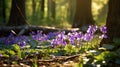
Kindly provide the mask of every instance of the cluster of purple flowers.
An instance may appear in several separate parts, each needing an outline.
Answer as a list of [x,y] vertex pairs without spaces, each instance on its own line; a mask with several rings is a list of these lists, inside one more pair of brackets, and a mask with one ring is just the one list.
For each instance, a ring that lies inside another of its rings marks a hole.
[[58,33],[52,32],[54,33],[51,32],[47,34],[43,34],[42,31],[37,31],[37,33],[33,32],[30,34],[32,38],[32,40],[35,40],[41,42],[47,41],[51,39],[54,39],[57,34]]
[[22,47],[23,47],[27,44],[26,43],[30,41],[28,37],[24,36],[15,36],[11,33],[8,37],[4,37],[0,38],[0,43],[2,43],[6,45],[18,44],[19,45]]
[[[81,31],[77,32],[75,31],[69,32],[66,36],[64,31],[59,33],[56,37],[57,38],[52,39],[51,42],[51,43],[53,46],[58,45],[66,45],[67,44],[78,45],[82,44],[83,40],[84,41],[88,42],[91,41],[94,37],[96,30],[97,32],[98,26],[90,25],[87,31],[85,32],[87,33],[82,33]],[[106,38],[107,38],[106,33],[107,32],[106,29],[108,29],[104,26],[102,26],[99,28],[102,33],[104,33],[99,37]],[[104,35],[104,36],[103,37],[103,35]]]
[[81,40],[83,35],[82,32],[71,31],[73,32],[69,33],[68,33],[67,37],[70,43],[70,44],[75,45],[73,44],[78,44]]
[[51,40],[51,44],[54,46],[59,44],[60,45],[66,45],[68,43],[65,41],[66,39],[65,31],[61,32],[59,32],[55,38]]
[[30,34],[32,39],[29,38],[25,36],[15,36],[12,34],[11,34],[7,37],[0,38],[0,43],[3,43],[7,45],[14,44],[18,44],[22,47],[26,45],[27,42],[34,40],[43,43],[41,42],[46,42],[46,41],[50,42],[50,44],[54,46],[59,45],[73,44],[71,45],[78,44],[79,45],[80,44],[84,41],[89,42],[87,41],[91,41],[94,37],[94,35],[98,28],[99,29],[100,29],[100,30],[103,34],[100,36],[103,38],[107,38],[106,33],[107,33],[106,29],[108,29],[104,26],[102,26],[99,28],[97,27],[99,26],[90,25],[87,31],[85,32],[87,33],[82,33],[81,31],[77,32],[78,31],[72,31],[67,34],[65,34],[65,31],[59,32],[51,32],[47,34],[43,34],[42,31],[37,31],[37,33],[33,32]]

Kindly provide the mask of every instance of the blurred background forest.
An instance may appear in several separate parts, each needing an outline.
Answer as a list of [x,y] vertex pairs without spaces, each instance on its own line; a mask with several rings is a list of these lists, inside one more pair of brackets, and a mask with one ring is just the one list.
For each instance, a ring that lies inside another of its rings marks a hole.
[[[32,25],[49,26],[53,26],[59,28],[68,28],[72,27],[72,24],[74,19],[76,7],[76,1],[78,0],[25,0],[25,9],[26,21]],[[107,11],[108,3],[107,5],[108,0],[92,0],[92,9],[91,7],[92,12],[92,16],[94,20],[96,25],[105,25],[107,13]],[[0,25],[2,25],[2,26],[7,24],[9,20],[10,12],[11,8],[12,0],[1,0],[0,3]],[[3,11],[5,12],[3,16]],[[55,2],[52,2],[53,1]]]

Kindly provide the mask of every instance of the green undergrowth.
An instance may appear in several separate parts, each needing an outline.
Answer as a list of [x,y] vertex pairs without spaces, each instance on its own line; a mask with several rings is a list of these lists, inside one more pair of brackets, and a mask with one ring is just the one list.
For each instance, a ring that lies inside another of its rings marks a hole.
[[116,43],[112,44],[103,44],[102,48],[101,46],[100,48],[99,45],[100,40],[98,39],[99,40],[94,39],[90,42],[84,42],[84,44],[80,45],[74,45],[68,44],[65,46],[61,45],[54,47],[53,47],[49,44],[45,43],[41,45],[37,45],[39,44],[36,42],[28,43],[26,47],[21,48],[19,45],[15,44],[11,46],[12,45],[8,45],[6,46],[2,44],[0,44],[0,54],[3,56],[0,56],[0,60],[2,61],[6,61],[2,59],[6,59],[10,61],[9,62],[19,63],[18,62],[18,61],[28,59],[32,57],[33,61],[34,59],[33,66],[36,67],[37,67],[37,61],[36,61],[37,59],[46,60],[50,60],[51,58],[54,59],[54,56],[70,56],[78,54],[80,55],[79,60],[80,60],[79,63],[76,64],[76,67],[95,67],[99,66],[102,67],[106,66],[108,67],[119,66],[120,64],[120,40],[119,38],[115,38],[114,41]]

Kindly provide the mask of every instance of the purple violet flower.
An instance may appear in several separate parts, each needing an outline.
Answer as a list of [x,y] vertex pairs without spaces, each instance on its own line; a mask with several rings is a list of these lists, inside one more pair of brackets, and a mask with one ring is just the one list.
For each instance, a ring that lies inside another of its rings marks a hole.
[[106,26],[102,26],[101,25],[100,30],[103,34],[106,33],[107,33],[107,27]]
[[22,47],[26,46],[26,42],[24,41],[20,42],[17,43]]
[[92,34],[88,33],[87,32],[84,36],[84,40],[87,41],[88,41],[92,40],[93,36]]
[[82,32],[78,32],[76,36],[77,40],[78,40],[82,39],[83,35]]
[[66,45],[67,43],[65,39],[66,39],[66,36],[64,30],[63,32],[59,32],[57,36],[56,34],[56,38],[51,41],[51,43],[53,46],[60,45]]
[[35,40],[40,41],[42,36],[43,36],[42,31],[37,31],[37,33],[33,32],[30,34],[33,40]]
[[67,37],[68,37],[69,42],[70,40],[70,44],[74,45],[75,35],[74,37],[72,33],[68,33]]
[[51,32],[47,34],[47,37],[49,40],[55,38],[56,34],[57,33],[52,32],[54,33]]
[[87,33],[94,34],[96,31],[98,27],[95,25],[96,26],[90,25],[87,31]]
[[65,31],[61,32],[55,37],[57,38],[61,40],[62,40],[66,39],[65,32]]
[[0,57],[1,59],[2,55],[0,52]]

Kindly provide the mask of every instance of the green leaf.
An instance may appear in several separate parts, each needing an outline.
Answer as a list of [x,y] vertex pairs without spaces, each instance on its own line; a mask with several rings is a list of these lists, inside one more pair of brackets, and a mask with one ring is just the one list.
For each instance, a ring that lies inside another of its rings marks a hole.
[[19,45],[18,44],[14,44],[13,47],[13,49],[18,53],[16,53],[19,59],[20,58],[21,59],[22,58],[22,54],[20,53],[22,53]]
[[10,56],[6,54],[3,54],[4,57],[9,58]]
[[103,48],[105,48],[109,50],[115,49],[114,48],[115,46],[114,45],[105,44],[104,43]]
[[7,50],[10,55],[15,55],[15,52],[12,50]]
[[103,61],[104,59],[104,54],[100,54],[100,55],[94,57],[98,60],[96,61]]
[[18,44],[14,44],[13,47],[14,50],[16,51],[20,51],[20,46]]
[[32,48],[36,48],[38,46],[38,42],[34,40],[33,40],[29,42],[30,47]]
[[105,51],[100,54],[96,56],[95,57],[97,61],[101,61],[108,60],[112,59],[116,57],[116,54],[113,52],[107,51]]
[[66,45],[64,49],[66,52],[66,54],[71,55],[77,53],[75,52],[79,50],[74,47],[76,46],[70,45]]
[[76,67],[83,67],[83,63],[78,63],[77,62]]

